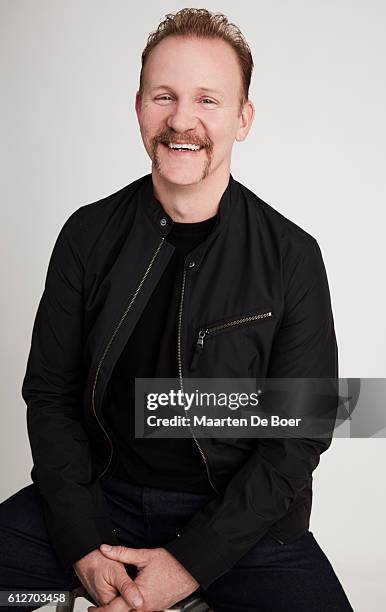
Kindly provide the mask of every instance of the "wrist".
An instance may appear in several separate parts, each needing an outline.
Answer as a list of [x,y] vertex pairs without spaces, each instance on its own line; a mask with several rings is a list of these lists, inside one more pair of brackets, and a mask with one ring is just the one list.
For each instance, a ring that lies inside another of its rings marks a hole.
[[73,564],[73,568],[75,569],[82,565],[95,561],[103,557],[103,555],[98,548],[96,548],[89,552],[79,559]]

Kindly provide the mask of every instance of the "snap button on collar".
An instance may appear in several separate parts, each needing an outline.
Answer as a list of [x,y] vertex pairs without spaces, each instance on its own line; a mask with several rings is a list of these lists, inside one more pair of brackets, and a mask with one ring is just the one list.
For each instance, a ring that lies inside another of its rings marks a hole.
[[163,227],[166,226],[167,222],[168,221],[164,218],[163,217],[160,221],[160,225]]

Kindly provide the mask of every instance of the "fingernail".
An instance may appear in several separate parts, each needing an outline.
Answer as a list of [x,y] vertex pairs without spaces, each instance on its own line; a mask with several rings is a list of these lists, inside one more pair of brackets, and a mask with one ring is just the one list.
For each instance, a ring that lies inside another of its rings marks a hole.
[[142,598],[138,595],[136,595],[133,599],[133,603],[134,605],[139,607],[143,602],[142,603]]
[[107,552],[112,550],[112,546],[110,545],[102,544],[101,547],[102,551],[106,551]]

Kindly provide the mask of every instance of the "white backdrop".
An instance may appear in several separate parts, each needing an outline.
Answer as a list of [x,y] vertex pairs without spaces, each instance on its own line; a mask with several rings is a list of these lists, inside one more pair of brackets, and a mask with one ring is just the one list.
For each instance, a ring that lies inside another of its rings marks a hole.
[[[255,64],[250,95],[256,106],[256,118],[247,141],[235,145],[232,175],[255,193],[314,236],[321,247],[329,279],[339,349],[340,377],[385,377],[386,336],[384,279],[386,96],[385,66],[386,48],[384,33],[386,6],[381,0],[278,1],[225,1],[205,3],[206,8],[226,13],[243,31],[251,47]],[[33,321],[43,288],[49,257],[60,228],[69,215],[80,206],[103,197],[150,171],[150,164],[142,145],[134,111],[134,98],[138,83],[141,53],[147,37],[167,12],[178,10],[186,4],[152,1],[141,4],[122,0],[1,0],[1,193],[1,341],[0,501],[30,482],[31,460],[21,388],[30,344]],[[386,460],[386,439],[356,440],[336,439],[316,470],[311,528],[332,563],[356,612],[378,612],[386,607],[386,549],[384,465]]]

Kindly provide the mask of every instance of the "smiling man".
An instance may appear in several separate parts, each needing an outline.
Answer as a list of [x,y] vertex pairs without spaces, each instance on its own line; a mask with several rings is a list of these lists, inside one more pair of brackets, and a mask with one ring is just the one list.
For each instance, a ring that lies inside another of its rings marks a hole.
[[[160,36],[149,43],[143,54],[143,67],[136,102],[136,111],[145,148],[152,161],[152,178],[154,193],[174,221],[192,223],[206,220],[217,212],[220,200],[229,182],[232,149],[235,141],[245,140],[251,126],[254,114],[253,104],[249,101],[238,56],[227,41],[217,37],[200,38],[192,35],[182,35],[180,26],[178,35]],[[198,12],[184,13],[177,16],[174,27],[184,18],[187,26],[189,16],[192,26],[197,18],[196,28],[200,26]],[[252,59],[244,69],[249,81],[252,68]]]
[[34,462],[31,484],[0,504],[0,589],[71,589],[83,584],[98,609],[114,612],[162,610],[196,592],[216,612],[317,612],[353,610],[332,567],[309,529],[312,493],[312,474],[331,438],[225,438],[137,439],[134,435],[135,378],[224,378],[337,378],[337,350],[327,277],[317,240],[236,181],[230,174],[233,145],[247,138],[255,113],[248,94],[253,64],[250,50],[240,31],[223,16],[200,9],[185,9],[167,17],[150,37],[142,56],[142,67],[135,107],[144,146],[151,160],[151,173],[98,202],[82,206],[68,218],[58,237],[49,264],[44,292],[37,312],[22,393],[27,405],[28,429]]

